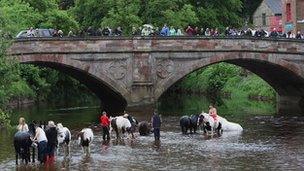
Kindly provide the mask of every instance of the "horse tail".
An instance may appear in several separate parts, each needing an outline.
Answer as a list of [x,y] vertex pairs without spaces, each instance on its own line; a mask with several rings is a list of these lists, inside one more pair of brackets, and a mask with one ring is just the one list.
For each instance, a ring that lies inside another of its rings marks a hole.
[[115,118],[111,120],[111,126],[114,130],[117,134],[118,133],[118,129],[116,121],[118,119]]

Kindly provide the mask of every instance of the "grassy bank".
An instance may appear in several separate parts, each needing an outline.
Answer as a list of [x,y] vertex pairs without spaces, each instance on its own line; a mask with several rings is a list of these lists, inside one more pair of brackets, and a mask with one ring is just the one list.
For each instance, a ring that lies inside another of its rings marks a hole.
[[[198,93],[209,95],[212,97],[221,96],[231,97],[236,99],[245,97],[253,100],[264,101],[274,101],[276,98],[276,94],[273,88],[267,83],[258,76],[240,67],[231,64],[225,63],[219,63],[199,70],[192,73],[187,76],[182,80],[171,88],[171,91],[178,91],[197,94]],[[214,101],[217,103],[219,101]]]

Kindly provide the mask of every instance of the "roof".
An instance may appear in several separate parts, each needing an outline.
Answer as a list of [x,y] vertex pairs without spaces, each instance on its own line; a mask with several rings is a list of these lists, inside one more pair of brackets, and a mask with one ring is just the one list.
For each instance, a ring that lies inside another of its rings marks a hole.
[[282,0],[265,0],[266,5],[271,9],[274,14],[282,14]]

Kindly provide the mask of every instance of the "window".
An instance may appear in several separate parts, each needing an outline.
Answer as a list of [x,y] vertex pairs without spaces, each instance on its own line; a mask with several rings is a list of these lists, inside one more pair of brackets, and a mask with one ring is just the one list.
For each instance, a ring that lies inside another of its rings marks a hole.
[[266,26],[266,13],[263,13],[262,16],[262,25],[265,26]]
[[288,3],[286,5],[286,21],[289,22],[292,20],[291,9],[291,5],[292,4]]

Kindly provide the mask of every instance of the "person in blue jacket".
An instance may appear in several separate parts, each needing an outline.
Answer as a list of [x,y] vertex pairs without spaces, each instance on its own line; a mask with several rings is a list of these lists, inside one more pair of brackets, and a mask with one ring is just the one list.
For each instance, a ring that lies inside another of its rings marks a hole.
[[169,29],[165,23],[163,27],[161,30],[160,35],[163,36],[170,36],[170,32]]

